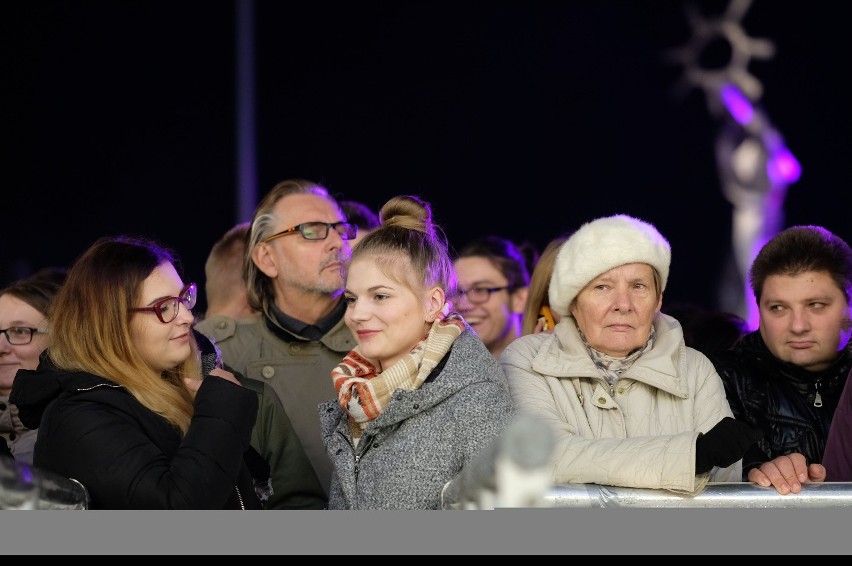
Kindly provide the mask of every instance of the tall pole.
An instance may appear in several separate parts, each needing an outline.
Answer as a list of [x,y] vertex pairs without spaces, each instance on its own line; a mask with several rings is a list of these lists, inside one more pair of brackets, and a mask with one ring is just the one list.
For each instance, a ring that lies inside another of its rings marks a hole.
[[256,123],[255,116],[255,70],[254,47],[254,0],[235,0],[236,18],[236,67],[235,71],[236,83],[236,153],[237,163],[235,197],[235,222],[250,221],[257,203]]

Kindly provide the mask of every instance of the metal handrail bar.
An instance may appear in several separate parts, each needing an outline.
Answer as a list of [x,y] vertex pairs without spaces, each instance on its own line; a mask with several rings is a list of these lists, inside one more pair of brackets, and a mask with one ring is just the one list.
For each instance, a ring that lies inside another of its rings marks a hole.
[[852,507],[852,482],[805,483],[800,493],[783,495],[771,487],[762,487],[750,482],[710,483],[697,495],[685,495],[659,489],[631,488],[589,484],[569,484],[552,486],[541,505],[547,507],[598,508],[799,508]]

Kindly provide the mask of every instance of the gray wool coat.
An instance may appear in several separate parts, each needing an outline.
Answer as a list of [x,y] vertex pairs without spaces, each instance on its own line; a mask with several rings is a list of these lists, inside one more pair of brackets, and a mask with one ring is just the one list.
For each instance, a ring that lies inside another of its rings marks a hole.
[[334,465],[329,500],[329,509],[441,509],[441,490],[482,450],[493,443],[513,417],[513,409],[506,378],[500,366],[468,325],[420,389],[395,391],[386,409],[364,431],[358,445],[354,447],[346,416],[336,399],[320,404],[321,431],[328,453]]

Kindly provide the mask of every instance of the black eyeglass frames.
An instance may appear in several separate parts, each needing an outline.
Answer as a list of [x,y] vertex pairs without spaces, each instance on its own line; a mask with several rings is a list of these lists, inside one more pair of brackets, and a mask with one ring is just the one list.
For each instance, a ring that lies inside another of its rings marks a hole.
[[459,302],[460,298],[463,296],[467,297],[468,302],[472,304],[482,304],[487,302],[493,293],[505,290],[509,290],[510,286],[504,286],[500,287],[474,287],[464,291],[459,289],[449,297],[455,303]]
[[306,222],[276,233],[262,240],[261,243],[267,243],[277,238],[291,234],[300,233],[304,239],[311,240],[323,240],[328,237],[330,229],[334,229],[345,240],[349,240],[354,239],[357,235],[357,225],[349,222],[340,222],[330,223],[315,221],[313,222]]
[[10,345],[26,345],[31,343],[35,334],[47,334],[49,329],[42,329],[38,328],[14,326],[6,329],[0,329],[0,333],[5,334],[7,340]]

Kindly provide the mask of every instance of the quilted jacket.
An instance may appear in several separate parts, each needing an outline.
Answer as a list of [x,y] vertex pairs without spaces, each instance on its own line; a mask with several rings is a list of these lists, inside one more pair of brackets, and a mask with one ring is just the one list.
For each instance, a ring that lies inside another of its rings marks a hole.
[[741,462],[703,474],[695,474],[695,445],[698,435],[709,430],[723,418],[732,414],[725,397],[723,385],[711,362],[701,353],[685,345],[680,324],[673,318],[658,312],[654,321],[656,336],[653,348],[637,359],[611,387],[600,374],[584,346],[573,318],[566,317],[556,325],[554,333],[526,335],[514,341],[502,354],[500,361],[508,379],[512,396],[518,411],[537,414],[551,424],[556,438],[553,466],[553,480],[555,484],[583,483],[642,488],[659,488],[678,492],[697,493],[710,481],[722,482],[741,481]]

